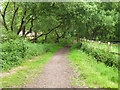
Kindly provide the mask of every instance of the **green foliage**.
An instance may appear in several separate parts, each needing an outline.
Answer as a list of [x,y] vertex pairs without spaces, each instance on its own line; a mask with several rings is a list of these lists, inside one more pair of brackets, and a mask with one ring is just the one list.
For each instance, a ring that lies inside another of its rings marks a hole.
[[23,39],[19,37],[21,36],[16,35],[16,33],[9,31],[3,31],[2,33],[1,40],[2,38],[2,43],[6,42],[12,40],[10,39],[14,40],[19,39],[17,40],[21,40]]
[[2,51],[1,56],[2,54],[2,61],[1,59],[2,65],[2,69],[5,70],[12,69],[10,68],[20,64],[24,61],[26,60],[24,59],[32,58],[33,56],[37,56],[47,52],[53,52],[54,49],[53,48],[57,45],[49,44],[39,44],[27,42],[20,40],[11,40],[8,42],[6,42],[2,44]]
[[91,55],[97,59],[97,61],[104,62],[106,65],[111,66],[118,67],[118,55],[115,55],[111,53],[109,53],[104,50],[99,50],[98,48],[94,48],[94,49],[93,51],[91,46],[88,47],[86,44],[83,44],[81,48],[81,50],[82,50],[88,54]]
[[2,68],[5,69],[5,70],[10,68],[11,67],[18,65],[22,62],[22,60],[25,56],[27,48],[25,44],[25,42],[16,40],[11,40],[8,42],[6,42],[2,44],[2,54],[1,52],[2,58]]
[[[118,53],[118,50],[119,46],[112,46],[111,44],[109,52],[114,52]],[[100,47],[100,49],[106,51],[108,50],[108,46],[106,41],[106,44],[102,44],[101,42]],[[94,48],[99,49],[99,43],[93,43]],[[87,42],[87,44],[91,47],[92,46],[92,42]],[[118,44],[119,44],[119,43],[118,42]]]
[[[42,2],[38,3],[34,2],[20,2],[22,3],[17,2],[13,3],[14,2],[9,2],[6,12],[5,18],[7,27],[9,32],[11,30],[12,20],[12,19],[14,15],[14,11],[18,6],[19,8],[13,21],[13,26],[14,30],[13,31],[17,33],[19,30],[21,25],[21,32],[25,25],[25,31],[30,31],[37,32],[37,36],[42,32],[43,34],[48,32],[57,25],[61,24],[63,26],[59,27],[59,31],[58,34],[61,34],[61,32],[70,32],[76,37],[85,37],[91,39],[104,40],[109,41],[118,40],[118,36],[120,36],[118,32],[119,30],[118,31],[119,21],[118,23],[119,12],[118,5],[120,5],[116,2],[105,2],[107,3],[101,2],[87,2],[89,3],[83,2],[75,3],[71,2],[67,3],[65,2],[59,3],[61,2]],[[4,11],[4,10],[7,4],[7,2],[2,2],[1,5],[3,6],[2,13],[3,15]],[[56,35],[51,32],[52,33],[52,37],[56,38]],[[24,17],[24,12],[26,9],[26,13]],[[22,18],[23,18],[24,23],[21,22]],[[41,37],[43,40],[44,35]],[[65,36],[69,36],[67,33]],[[78,36],[75,36],[75,34],[78,34]],[[2,24],[2,28],[6,26],[3,26]],[[46,35],[49,36],[50,34]]]
[[71,50],[76,49],[80,49],[82,44],[80,43],[75,43],[77,44],[73,44],[71,48],[70,47]]
[[75,71],[76,73],[72,83],[74,83],[71,85],[75,85],[74,84],[78,86],[83,86],[87,87],[85,86],[92,88],[118,88],[118,69],[113,67],[106,66],[103,62],[99,62],[98,64],[97,60],[98,59],[96,59],[91,56],[90,56],[81,50],[73,50],[72,48],[71,52],[68,57],[69,57],[70,61],[71,61],[71,65],[74,66]]
[[72,37],[71,39],[67,39],[63,38],[65,39],[60,39],[59,43],[58,44],[63,46],[72,45],[73,41]]

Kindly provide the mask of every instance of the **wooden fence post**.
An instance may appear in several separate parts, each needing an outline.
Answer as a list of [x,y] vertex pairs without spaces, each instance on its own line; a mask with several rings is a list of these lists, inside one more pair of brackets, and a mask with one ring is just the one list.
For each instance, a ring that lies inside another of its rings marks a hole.
[[110,42],[108,42],[108,53],[110,50]]
[[100,50],[100,46],[101,42],[99,40],[99,47],[98,47]]

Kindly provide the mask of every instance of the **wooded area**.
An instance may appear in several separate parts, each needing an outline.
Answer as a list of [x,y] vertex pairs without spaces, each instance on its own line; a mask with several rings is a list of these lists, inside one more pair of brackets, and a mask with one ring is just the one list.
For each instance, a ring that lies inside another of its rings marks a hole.
[[[41,88],[45,87],[50,88],[51,85],[56,87],[59,86],[64,88],[74,86],[76,83],[78,86],[94,88],[117,88],[120,81],[118,77],[118,71],[120,74],[120,60],[117,59],[120,57],[119,53],[119,49],[120,39],[119,41],[120,33],[120,2],[84,2],[79,2],[0,2],[0,22],[1,26],[0,31],[2,31],[1,36],[1,41],[0,45],[1,49],[1,53],[0,63],[2,63],[1,67],[4,74],[2,78],[3,87],[18,87],[22,86],[30,81],[34,81],[38,74],[40,75],[42,76],[39,80],[38,86]],[[75,72],[72,78],[74,78],[72,85],[70,86],[66,85],[69,83],[71,82],[70,78],[68,83],[66,79],[69,76],[70,72]],[[46,66],[45,73],[41,74],[41,68],[44,64],[49,63]],[[69,64],[75,68],[71,71]],[[47,61],[53,56],[50,63]],[[10,75],[7,76],[9,70],[13,72],[8,74]],[[18,70],[12,70],[15,66]],[[39,58],[34,60],[34,57],[38,57]],[[51,81],[54,79],[53,83]],[[68,72],[65,70],[69,70]]]
[[119,5],[117,2],[107,2],[109,3],[103,2],[87,2],[89,3],[83,2],[77,2],[79,3],[71,2],[60,2],[62,3],[56,2],[39,2],[41,3],[33,2],[3,2],[0,4],[4,7],[0,11],[2,18],[2,22],[1,22],[4,27],[2,27],[3,32],[9,31],[14,32],[18,35],[21,33],[24,38],[28,35],[27,34],[35,32],[33,38],[29,41],[35,42],[39,42],[38,38],[42,38],[42,43],[46,42],[50,39],[55,42],[60,42],[58,41],[62,38],[67,38],[69,39],[73,37],[79,38],[83,38],[97,40],[118,42],[119,40],[120,33],[119,32],[119,26],[120,22],[118,22],[119,12],[120,12],[119,7],[118,9]]

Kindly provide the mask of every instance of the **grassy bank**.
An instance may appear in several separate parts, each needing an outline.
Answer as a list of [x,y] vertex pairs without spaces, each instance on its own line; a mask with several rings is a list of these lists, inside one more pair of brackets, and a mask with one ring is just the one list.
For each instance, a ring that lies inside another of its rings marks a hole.
[[58,46],[54,44],[45,44],[35,43],[31,43],[27,41],[25,41],[22,39],[15,39],[17,40],[9,39],[11,40],[2,43],[1,48],[2,46],[2,51],[1,56],[2,56],[0,61],[2,64],[2,71],[6,71],[11,69],[11,68],[19,65],[29,59],[35,57],[33,56],[38,56],[48,52],[51,51],[52,51],[55,49],[53,48]]
[[75,70],[76,74],[74,78],[73,85],[76,84],[78,86],[86,86],[92,88],[118,88],[118,70],[112,67],[107,66],[102,62],[97,62],[97,60],[91,56],[90,56],[81,50],[73,50],[72,48],[70,55],[69,53],[68,58],[70,58],[71,63],[72,61],[71,65],[75,67]]
[[31,83],[29,82],[35,81],[39,74],[40,72],[41,74],[43,65],[45,65],[56,51],[57,50],[62,47],[57,46],[55,47],[53,47],[55,48],[51,50],[53,51],[50,51],[42,55],[38,58],[36,59],[32,59],[32,61],[27,61],[18,66],[18,67],[20,66],[24,67],[23,69],[19,69],[16,71],[17,72],[10,75],[6,76],[2,78],[2,88],[6,88],[7,86],[7,88],[14,87],[19,87],[26,84],[27,83]]

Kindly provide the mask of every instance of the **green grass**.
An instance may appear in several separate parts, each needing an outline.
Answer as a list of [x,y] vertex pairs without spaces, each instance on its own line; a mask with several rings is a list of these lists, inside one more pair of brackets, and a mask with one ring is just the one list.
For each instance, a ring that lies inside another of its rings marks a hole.
[[44,44],[38,43],[33,43],[22,40],[21,41],[19,40],[12,40],[12,39],[8,42],[2,43],[2,48],[1,48],[2,50],[0,62],[2,63],[1,68],[2,66],[2,71],[6,71],[12,68],[13,67],[17,66],[24,62],[26,60],[35,57],[33,56],[38,56],[43,54],[47,52],[49,52],[55,49],[53,48],[59,45],[53,44],[46,44],[48,43]]
[[75,84],[79,86],[87,86],[91,88],[118,88],[118,70],[112,67],[107,66],[103,63],[101,62],[97,62],[97,60],[91,56],[89,56],[84,52],[80,50],[71,50],[71,52],[68,56],[69,59],[70,57],[71,65],[75,67],[76,77],[73,78],[73,80],[74,80],[72,84],[74,85]]
[[[110,46],[110,52],[114,52],[118,53],[118,46]],[[108,45],[100,44],[100,49],[102,49],[106,51],[108,50]],[[99,43],[93,43],[93,45],[95,48],[99,48]],[[90,45],[88,46],[92,46],[92,43],[91,42],[87,43]]]
[[[2,78],[2,88],[7,88],[5,87],[9,88],[12,87],[16,86],[14,87],[19,87],[26,84],[27,83],[33,82],[34,80],[37,79],[37,78],[40,72],[41,74],[43,65],[45,65],[56,51],[57,50],[62,47],[57,47],[59,46],[53,48],[55,49],[51,51],[53,52],[49,52],[45,54],[40,56],[40,58],[31,62],[27,61],[20,65],[18,66],[22,66],[26,68],[22,69],[20,69],[16,71],[17,73],[12,74],[8,76]],[[31,78],[36,78],[34,79]]]

